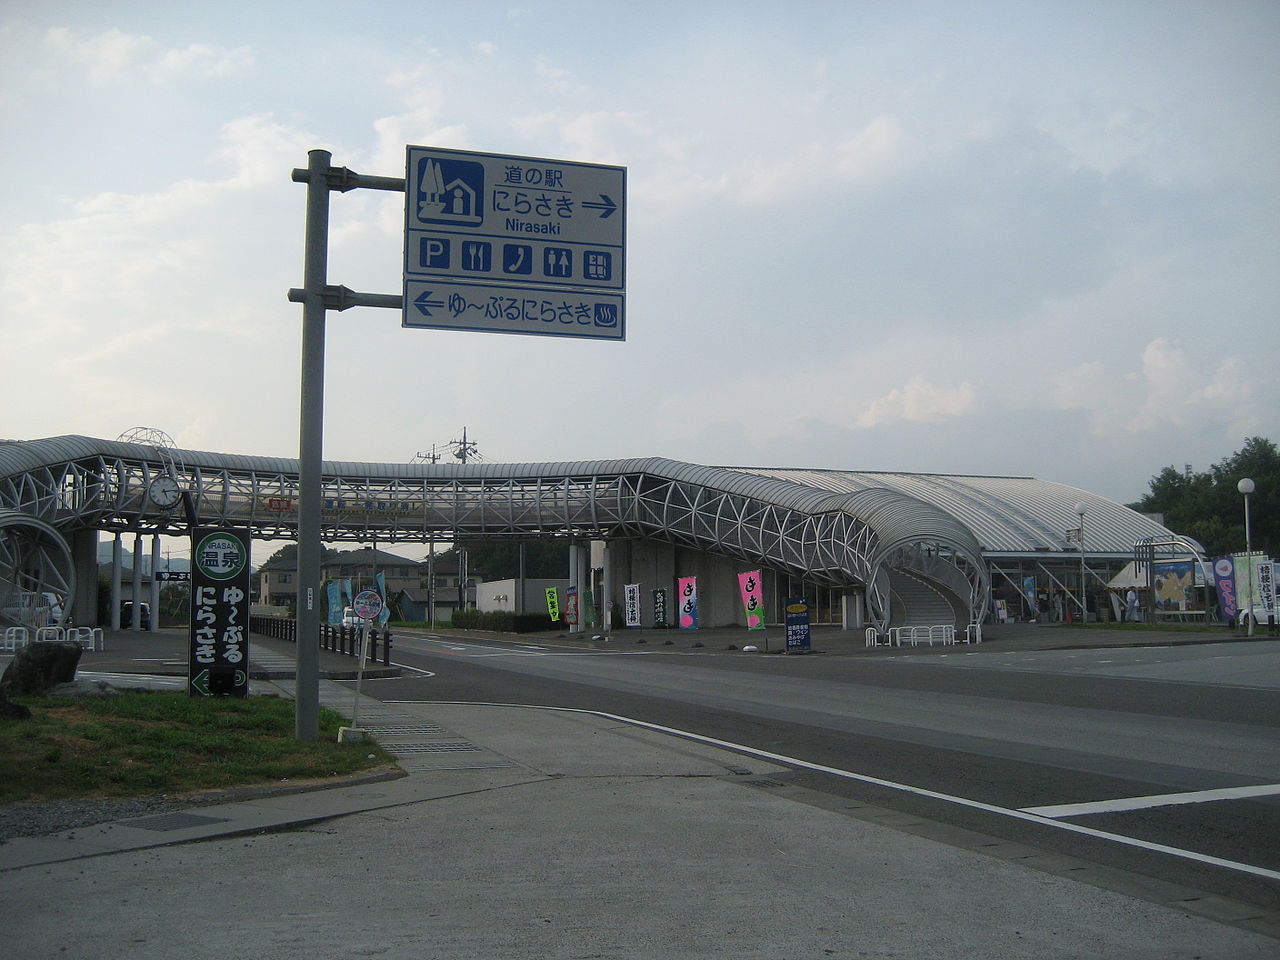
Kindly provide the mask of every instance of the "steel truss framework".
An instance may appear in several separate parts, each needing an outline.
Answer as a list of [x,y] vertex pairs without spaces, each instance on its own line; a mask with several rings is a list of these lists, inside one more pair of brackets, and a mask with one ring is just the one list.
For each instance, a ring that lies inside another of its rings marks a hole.
[[[633,460],[537,464],[434,465],[326,462],[323,486],[322,537],[330,541],[426,542],[433,539],[560,536],[581,539],[655,539],[760,565],[832,587],[865,588],[871,620],[886,627],[889,615],[888,565],[905,565],[938,581],[968,604],[971,620],[982,617],[988,579],[977,541],[961,522],[924,501],[884,488],[837,495],[786,481],[657,458]],[[85,528],[109,532],[183,534],[192,523],[248,527],[257,539],[297,537],[298,461],[171,449],[143,444],[70,436],[0,445],[0,508],[39,528],[41,538]],[[156,508],[146,494],[151,483],[161,475],[174,476],[189,494],[190,510]],[[70,565],[48,557],[47,583],[65,586],[72,580]],[[12,541],[22,524],[15,519],[3,535]]]

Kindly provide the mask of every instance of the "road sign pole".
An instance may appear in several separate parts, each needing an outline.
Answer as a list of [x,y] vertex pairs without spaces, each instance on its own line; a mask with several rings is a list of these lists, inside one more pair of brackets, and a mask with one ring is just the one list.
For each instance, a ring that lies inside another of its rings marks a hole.
[[317,149],[308,152],[304,266],[298,517],[298,584],[296,624],[295,737],[300,740],[315,741],[319,734],[319,611],[317,603],[320,586],[324,376],[326,303],[330,152]]

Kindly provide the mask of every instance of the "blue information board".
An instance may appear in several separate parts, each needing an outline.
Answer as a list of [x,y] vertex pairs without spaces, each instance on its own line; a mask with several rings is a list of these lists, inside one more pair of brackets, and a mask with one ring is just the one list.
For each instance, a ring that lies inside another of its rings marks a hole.
[[[510,155],[487,154],[411,145],[407,147],[404,256],[405,326],[626,339],[622,300],[625,287],[626,168]],[[538,302],[534,314],[587,310],[590,321],[531,318],[524,301]],[[481,287],[468,298],[467,285]],[[487,313],[484,324],[477,324],[478,315]]]

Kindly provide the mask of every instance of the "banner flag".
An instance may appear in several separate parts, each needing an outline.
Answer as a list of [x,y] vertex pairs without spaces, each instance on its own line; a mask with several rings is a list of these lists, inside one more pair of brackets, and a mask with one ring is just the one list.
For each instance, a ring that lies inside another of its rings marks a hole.
[[1235,583],[1235,565],[1232,557],[1223,557],[1215,560],[1213,569],[1222,619],[1229,623],[1234,622],[1237,612],[1237,607]]
[[385,626],[390,617],[390,604],[386,589],[384,573],[380,571],[375,574],[375,579],[377,590],[383,601],[383,607],[378,619],[380,625]]
[[550,587],[545,589],[546,603],[549,617],[552,622],[556,622],[561,620],[558,590],[556,587]]
[[641,627],[640,593],[639,584],[629,584],[624,586],[625,620],[625,627]]
[[578,591],[576,586],[571,586],[566,589],[565,608],[564,618],[566,623],[572,626],[577,626],[579,623],[579,618]]
[[335,580],[330,580],[326,586],[326,590],[328,605],[328,623],[333,626],[341,623],[343,607],[339,583]]
[[762,591],[762,579],[760,570],[738,574],[740,590],[744,607],[747,629],[752,630],[765,630],[765,620]]
[[670,624],[668,613],[668,591],[664,588],[653,589],[654,626],[660,628],[668,628]]
[[1259,588],[1258,597],[1261,609],[1258,614],[1259,623],[1273,621],[1276,616],[1276,598],[1274,578],[1274,560],[1258,561],[1255,566],[1257,571]]
[[696,577],[684,577],[677,579],[679,609],[678,614],[678,624],[680,629],[698,629],[698,608],[697,581]]

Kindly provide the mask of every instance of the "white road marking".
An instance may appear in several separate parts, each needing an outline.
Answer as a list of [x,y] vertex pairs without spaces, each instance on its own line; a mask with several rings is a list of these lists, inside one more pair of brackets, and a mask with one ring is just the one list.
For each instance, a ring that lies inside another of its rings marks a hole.
[[1033,813],[1043,817],[1058,818],[1113,812],[1123,812],[1157,807],[1190,804],[1266,796],[1280,795],[1280,784],[1259,785],[1213,789],[1200,791],[1127,798],[1082,803],[1020,808],[1022,812]]
[[589,715],[636,726],[783,764],[942,801],[1046,827],[1108,841],[1118,844],[1273,880],[1280,880],[1280,872],[1261,867],[1061,821],[1035,813],[1009,808],[857,773],[645,721],[596,710],[524,704],[454,701],[402,700],[383,703],[484,706],[545,710]]

